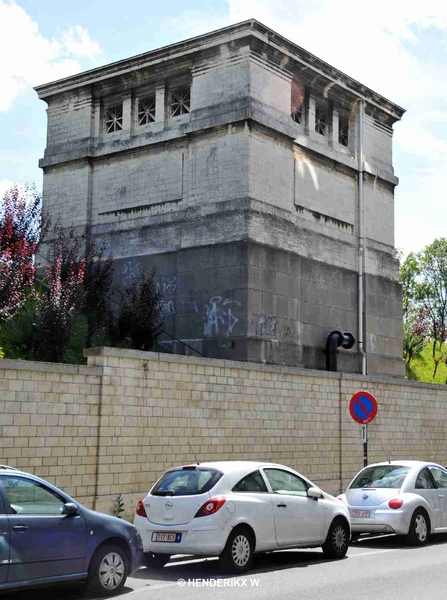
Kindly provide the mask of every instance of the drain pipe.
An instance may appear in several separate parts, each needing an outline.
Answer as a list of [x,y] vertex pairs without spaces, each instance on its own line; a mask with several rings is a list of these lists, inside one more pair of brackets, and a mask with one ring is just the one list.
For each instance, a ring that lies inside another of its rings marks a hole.
[[366,363],[367,357],[365,347],[363,331],[364,327],[363,313],[364,309],[364,284],[363,280],[365,260],[364,216],[364,204],[363,181],[364,166],[363,149],[363,126],[364,100],[359,99],[359,111],[358,156],[358,200],[359,222],[359,236],[358,259],[358,345],[361,356],[362,370],[362,375],[367,375],[367,367]]

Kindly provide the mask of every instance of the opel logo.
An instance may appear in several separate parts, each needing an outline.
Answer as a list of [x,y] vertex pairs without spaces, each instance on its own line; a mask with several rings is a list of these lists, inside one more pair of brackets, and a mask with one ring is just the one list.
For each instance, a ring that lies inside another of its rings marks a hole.
[[168,510],[170,510],[173,506],[172,502],[171,501],[167,501],[165,504],[165,508]]
[[369,495],[368,497],[368,494],[365,494],[361,497],[365,500],[368,499]]

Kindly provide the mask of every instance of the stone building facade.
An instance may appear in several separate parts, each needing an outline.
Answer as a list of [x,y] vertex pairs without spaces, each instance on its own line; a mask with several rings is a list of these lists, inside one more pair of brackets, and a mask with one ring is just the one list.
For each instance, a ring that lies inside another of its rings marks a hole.
[[[398,182],[392,167],[392,128],[404,110],[257,22],[252,20],[35,88],[40,98],[48,103],[48,138],[42,165],[44,172],[44,207],[54,218],[104,239],[116,259],[118,283],[125,286],[143,271],[157,267],[157,284],[164,295],[166,332],[209,357],[325,368],[325,339],[332,330],[348,331],[359,339],[359,248],[363,247],[363,327],[368,373],[403,375],[401,293],[394,247],[394,189]],[[361,372],[358,344],[349,350],[339,352],[339,370]],[[168,351],[192,352],[166,335],[161,342]],[[363,185],[364,208],[359,210],[359,176]]]

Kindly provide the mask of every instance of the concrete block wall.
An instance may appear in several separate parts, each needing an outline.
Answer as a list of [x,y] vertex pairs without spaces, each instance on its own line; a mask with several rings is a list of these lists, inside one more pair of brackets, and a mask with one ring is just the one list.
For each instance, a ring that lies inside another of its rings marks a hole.
[[85,367],[3,360],[0,366],[0,402],[1,414],[0,461],[36,474],[62,487],[86,505],[110,513],[117,494],[123,494],[126,518],[131,519],[136,504],[166,468],[199,460],[262,460],[286,464],[300,471],[330,493],[338,494],[363,465],[360,426],[349,417],[349,400],[355,392],[364,389],[376,395],[379,405],[378,417],[369,427],[369,462],[385,461],[384,451],[393,459],[418,459],[447,464],[447,391],[445,387],[397,380],[263,365],[107,348],[86,350],[89,366]]

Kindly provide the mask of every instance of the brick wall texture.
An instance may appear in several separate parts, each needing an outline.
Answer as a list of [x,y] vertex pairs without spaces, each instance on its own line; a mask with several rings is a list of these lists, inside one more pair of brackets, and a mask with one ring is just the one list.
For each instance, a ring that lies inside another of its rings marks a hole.
[[349,400],[355,392],[364,389],[374,393],[379,403],[378,416],[369,427],[369,462],[385,460],[385,451],[391,459],[422,459],[447,464],[447,391],[446,387],[396,380],[256,364],[105,348],[88,350],[88,367],[4,360],[0,361],[0,461],[48,479],[86,505],[105,512],[112,512],[114,499],[121,493],[125,504],[125,517],[131,519],[136,501],[144,496],[165,468],[198,460],[265,460],[286,464],[300,471],[330,493],[339,493],[363,465],[360,426],[349,417]]

